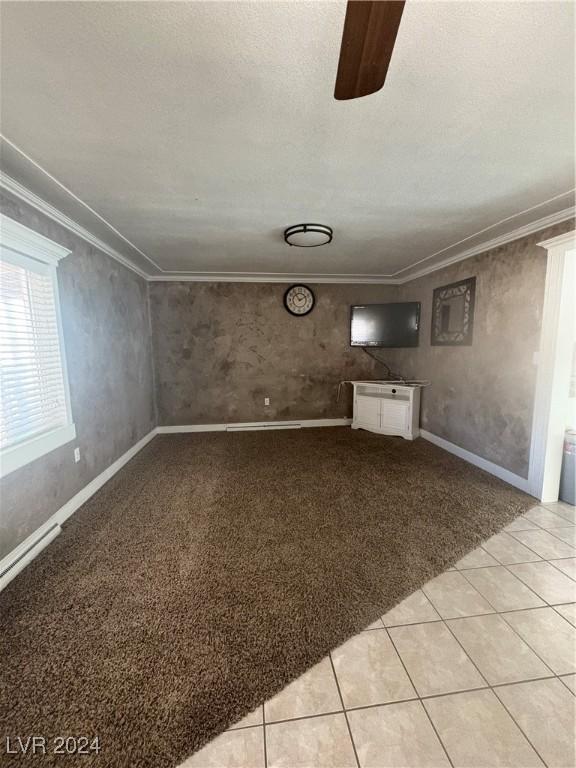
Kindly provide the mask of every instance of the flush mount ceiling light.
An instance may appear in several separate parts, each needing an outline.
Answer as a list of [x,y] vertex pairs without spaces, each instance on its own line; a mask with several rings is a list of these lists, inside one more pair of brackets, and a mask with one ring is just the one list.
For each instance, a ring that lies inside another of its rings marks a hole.
[[286,229],[284,233],[285,242],[292,246],[305,247],[315,247],[327,244],[331,242],[333,233],[331,227],[319,224],[307,223],[292,226]]

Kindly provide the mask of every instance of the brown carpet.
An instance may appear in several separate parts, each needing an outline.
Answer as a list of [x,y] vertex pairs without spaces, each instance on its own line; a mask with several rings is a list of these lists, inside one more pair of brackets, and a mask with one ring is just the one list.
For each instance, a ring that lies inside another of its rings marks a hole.
[[36,757],[34,764],[121,766],[172,767],[276,692],[343,642],[532,505],[535,500],[421,439],[412,443],[344,428],[164,436],[158,437],[69,520],[62,533],[0,596],[1,719],[3,735],[99,735],[102,748],[99,757]]

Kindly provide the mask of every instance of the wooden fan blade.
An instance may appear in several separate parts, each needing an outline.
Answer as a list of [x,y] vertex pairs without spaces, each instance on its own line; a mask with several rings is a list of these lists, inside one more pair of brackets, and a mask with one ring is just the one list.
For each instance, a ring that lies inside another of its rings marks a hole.
[[334,96],[338,100],[343,100],[361,97],[375,92],[382,88],[385,80],[406,0],[348,0]]

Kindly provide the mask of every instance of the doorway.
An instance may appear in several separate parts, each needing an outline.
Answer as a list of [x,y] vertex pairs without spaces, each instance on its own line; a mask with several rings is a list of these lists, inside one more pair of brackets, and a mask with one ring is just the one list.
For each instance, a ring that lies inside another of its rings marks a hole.
[[576,387],[575,375],[576,343],[576,233],[572,231],[538,244],[548,250],[545,291],[532,432],[529,475],[529,490],[532,495],[544,502],[554,502],[558,500],[565,435],[568,429],[576,429]]

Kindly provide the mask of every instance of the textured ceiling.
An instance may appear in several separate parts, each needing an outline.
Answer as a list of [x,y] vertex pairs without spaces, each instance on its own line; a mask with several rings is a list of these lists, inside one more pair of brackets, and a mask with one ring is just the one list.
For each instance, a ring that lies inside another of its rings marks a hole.
[[[574,185],[574,5],[570,2],[407,2],[386,84],[379,94],[341,103],[332,97],[345,9],[345,2],[148,2],[2,2],[2,133],[91,207],[164,270],[202,271],[393,274],[425,258],[442,259],[455,243],[475,244],[474,234],[489,227],[481,236],[483,240],[574,204],[568,192]],[[4,168],[60,207],[76,206],[77,218],[102,237],[128,246],[15,152],[4,153]],[[334,242],[323,248],[307,250],[287,247],[280,236],[284,227],[302,221],[317,221],[334,227]],[[508,218],[556,197],[553,201],[517,217]]]

